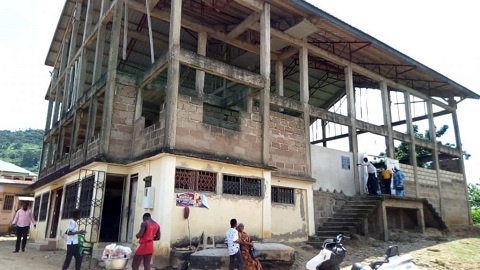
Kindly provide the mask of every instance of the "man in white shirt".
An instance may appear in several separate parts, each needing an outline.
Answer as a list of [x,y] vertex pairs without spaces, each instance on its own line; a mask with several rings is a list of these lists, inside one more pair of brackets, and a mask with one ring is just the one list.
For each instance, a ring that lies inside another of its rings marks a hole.
[[62,270],[68,270],[72,257],[75,257],[75,270],[81,270],[82,257],[80,253],[79,247],[78,234],[85,234],[85,230],[78,230],[78,224],[77,222],[80,217],[80,211],[76,210],[72,213],[72,218],[69,223],[66,233],[67,235],[66,240],[67,248],[67,252],[65,260],[63,265]]
[[377,170],[375,166],[370,162],[369,163],[368,158],[365,157],[362,164],[358,164],[356,165],[361,165],[366,167],[368,174],[367,187],[369,195],[380,195],[379,187],[378,185]]
[[236,266],[239,270],[243,270],[244,268],[244,264],[242,256],[240,250],[240,246],[238,242],[238,232],[236,229],[237,224],[237,220],[235,219],[231,219],[230,221],[230,225],[231,227],[227,230],[226,235],[226,241],[230,258],[229,266],[229,270],[234,270]]
[[36,229],[36,222],[30,209],[28,209],[28,204],[24,202],[21,209],[17,210],[13,222],[12,220],[12,224],[17,226],[16,232],[17,238],[14,253],[18,253],[20,249],[20,243],[21,245],[21,249],[24,253],[26,245],[28,233],[30,228],[30,223],[33,223]]

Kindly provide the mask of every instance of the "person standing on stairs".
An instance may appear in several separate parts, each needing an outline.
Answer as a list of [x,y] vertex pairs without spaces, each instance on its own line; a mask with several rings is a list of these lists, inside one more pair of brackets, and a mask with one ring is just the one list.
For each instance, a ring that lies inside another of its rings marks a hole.
[[379,189],[379,187],[377,175],[377,170],[375,166],[365,157],[363,160],[363,163],[356,165],[361,165],[365,167],[368,173],[367,187],[369,195],[381,195]]

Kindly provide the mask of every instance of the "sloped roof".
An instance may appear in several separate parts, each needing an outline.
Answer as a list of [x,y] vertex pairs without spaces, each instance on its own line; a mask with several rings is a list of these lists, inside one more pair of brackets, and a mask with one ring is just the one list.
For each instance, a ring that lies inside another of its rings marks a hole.
[[22,173],[27,174],[31,176],[36,176],[36,174],[32,172],[18,166],[14,164],[1,160],[0,161],[0,172],[20,173]]

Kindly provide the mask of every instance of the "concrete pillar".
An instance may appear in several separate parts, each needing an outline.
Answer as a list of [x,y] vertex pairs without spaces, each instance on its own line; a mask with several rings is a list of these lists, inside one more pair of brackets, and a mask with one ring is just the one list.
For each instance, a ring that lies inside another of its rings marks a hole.
[[100,152],[107,155],[109,148],[109,142],[111,130],[111,126],[113,111],[113,106],[116,84],[117,69],[120,38],[123,10],[123,2],[116,1],[114,3],[114,7],[110,42],[109,57],[108,61],[107,78],[103,111],[102,126],[101,143]]
[[300,100],[303,105],[304,134],[305,152],[305,159],[306,175],[310,177],[312,173],[311,168],[311,155],[310,132],[310,108],[308,103],[310,94],[309,93],[309,88],[308,51],[307,47],[301,47],[299,53],[300,79]]
[[174,188],[175,184],[176,158],[175,156],[164,156],[160,162],[160,168],[157,170],[151,170],[152,174],[152,183],[158,183],[158,191],[155,200],[157,207],[153,210],[157,213],[159,224],[162,230],[162,236],[159,242],[158,248],[156,248],[156,255],[160,255],[167,258],[170,254],[171,238],[172,227],[174,226],[171,216],[175,201],[175,193]]
[[[344,71],[345,73],[345,81],[348,115],[349,119],[350,117],[351,125],[349,128],[349,142],[350,150],[353,156],[353,163],[358,165],[359,161],[358,146],[356,120],[355,95],[354,87],[353,82],[353,72],[351,66],[347,66]],[[360,186],[359,168],[357,165],[353,167],[354,173],[355,188],[357,194],[361,194],[363,191]]]
[[[461,139],[457,113],[456,110],[452,112],[452,119],[455,136],[456,146],[458,150],[460,150],[462,154],[459,158],[459,166],[460,172],[463,176],[465,188],[465,192],[467,205],[468,221],[471,225],[472,224],[471,209],[469,201],[469,196],[468,189],[467,180],[465,172],[465,168],[463,152],[463,148]],[[449,105],[454,108],[456,109],[457,107],[457,102],[452,98],[450,99],[449,100]]]
[[53,116],[52,124],[55,124],[61,118],[59,114],[60,112],[60,106],[62,97],[60,88],[62,87],[58,86],[56,88],[55,100],[55,104]]
[[322,143],[323,147],[327,147],[326,132],[326,127],[328,122],[324,120],[321,120],[322,132],[322,137],[323,141]]
[[83,48],[81,54],[80,58],[78,62],[78,66],[79,70],[78,74],[76,92],[77,90],[75,102],[76,101],[78,101],[83,95],[85,90],[86,72],[88,61],[88,50],[85,48]]
[[[89,141],[94,137],[95,128],[96,122],[96,118],[98,102],[97,97],[94,95],[91,100],[88,113],[88,117],[86,135],[85,141],[86,141],[85,145],[88,146]],[[86,150],[88,148],[86,147],[85,147]]]
[[269,128],[270,114],[270,90],[271,54],[270,56],[271,50],[270,42],[271,38],[270,27],[270,4],[265,3],[261,14],[260,23],[260,72],[264,79],[265,85],[261,92],[260,109],[262,120],[262,161],[264,164],[268,164],[270,157],[270,132]]
[[263,211],[262,220],[262,238],[271,238],[272,225],[271,222],[272,215],[271,212],[272,207],[271,204],[271,172],[269,171],[264,170],[263,172],[264,186],[265,188],[264,193],[264,197],[262,203],[262,213]]
[[429,125],[429,131],[430,139],[434,146],[432,150],[432,168],[435,169],[437,177],[438,186],[439,200],[439,208],[440,206],[439,212],[442,217],[444,216],[443,202],[442,195],[442,190],[441,175],[439,167],[438,153],[438,149],[436,141],[436,128],[434,122],[432,102],[430,98],[427,101],[427,106]]
[[45,128],[45,132],[49,130],[50,130],[52,122],[52,115],[53,103],[53,99],[50,95],[49,97],[49,101],[48,105],[47,116]]
[[102,74],[103,63],[104,53],[105,41],[106,29],[106,25],[100,24],[98,29],[97,36],[95,51],[95,55],[93,72],[92,85],[94,85],[100,78]]
[[[199,98],[203,98],[204,91],[205,73],[204,71],[196,70],[196,88],[197,94]],[[198,35],[197,53],[204,56],[206,55],[207,47],[207,43],[208,39],[207,34],[206,32],[199,32]]]
[[315,221],[314,214],[315,210],[314,205],[314,200],[313,187],[311,186],[304,189],[306,190],[306,194],[308,219],[308,236],[312,236],[316,234]]
[[135,120],[139,119],[142,115],[143,107],[143,88],[138,87],[137,90],[136,100],[135,113],[134,120]]
[[170,21],[169,44],[168,72],[167,83],[167,91],[165,101],[166,106],[165,113],[165,147],[171,149],[175,148],[177,115],[177,108],[179,87],[180,71],[180,62],[176,57],[180,52],[180,33],[181,27],[182,5],[182,1],[171,1]]
[[67,67],[68,69],[68,66],[71,62],[76,52],[77,48],[77,39],[79,26],[81,17],[82,1],[78,0],[75,5],[74,18],[72,24],[73,22],[70,44]]
[[405,107],[407,127],[407,132],[411,141],[409,149],[410,162],[411,166],[412,164],[415,184],[415,195],[418,199],[419,195],[419,188],[420,190],[419,184],[418,177],[416,149],[415,136],[413,124],[412,119],[411,104],[410,95],[408,92],[404,92]]
[[58,73],[62,74],[62,72],[66,69],[68,60],[68,41],[64,39],[62,46],[62,53],[60,67],[60,72]]
[[70,153],[73,154],[77,149],[76,150],[77,145],[79,129],[80,127],[80,123],[81,119],[80,118],[81,110],[80,110],[76,112],[75,113],[74,118],[72,126],[71,138],[70,143]]
[[283,61],[281,60],[277,60],[275,63],[276,89],[276,94],[280,96],[284,96],[284,85],[283,66]]
[[387,152],[386,150],[386,155],[390,158],[395,159],[395,153],[393,137],[392,121],[391,114],[391,106],[390,97],[387,84],[384,80],[380,84],[381,96],[382,98],[384,125],[387,129],[387,137],[385,137],[386,146]]
[[64,80],[64,84],[62,88],[63,90],[62,106],[61,115],[63,116],[67,113],[68,107],[69,89],[69,70],[67,69],[65,73]]

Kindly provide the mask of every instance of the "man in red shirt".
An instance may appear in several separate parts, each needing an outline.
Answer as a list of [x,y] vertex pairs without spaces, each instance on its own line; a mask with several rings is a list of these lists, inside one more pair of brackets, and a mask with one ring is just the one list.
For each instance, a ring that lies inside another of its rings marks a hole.
[[16,233],[17,237],[14,253],[18,253],[20,249],[20,241],[22,245],[22,252],[24,252],[26,246],[27,238],[30,226],[30,223],[33,223],[36,229],[36,222],[31,211],[28,208],[28,204],[24,202],[21,209],[17,210],[13,222],[12,220],[12,225],[16,225],[17,227]]
[[151,217],[150,213],[145,213],[143,216],[143,221],[141,227],[139,231],[136,235],[136,238],[139,239],[139,246],[136,251],[132,263],[132,270],[138,270],[140,265],[143,259],[144,270],[150,270],[152,256],[154,251],[154,241],[160,240],[161,234],[160,227]]

